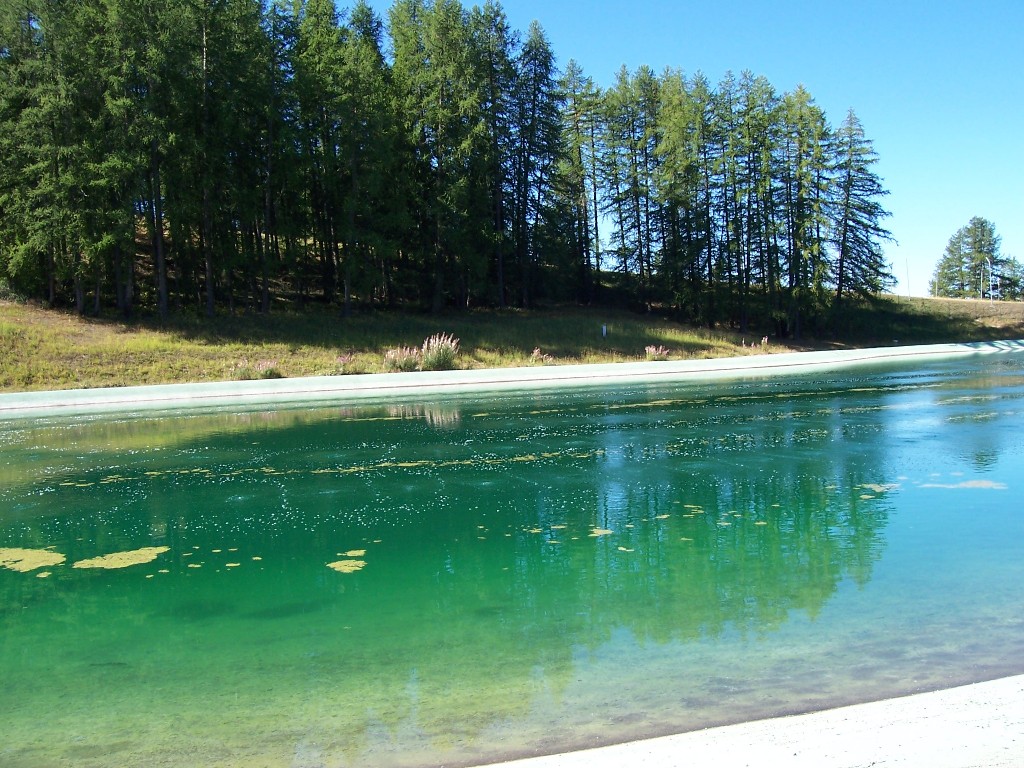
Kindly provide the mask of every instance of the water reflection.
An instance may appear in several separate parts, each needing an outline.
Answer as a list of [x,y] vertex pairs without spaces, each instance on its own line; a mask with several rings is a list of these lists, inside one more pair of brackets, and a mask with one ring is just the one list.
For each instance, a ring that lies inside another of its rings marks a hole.
[[[19,760],[43,762],[62,756],[57,732],[93,733],[98,764],[138,764],[212,749],[225,766],[248,759],[283,766],[299,759],[383,765],[474,761],[521,749],[560,748],[835,703],[969,663],[985,669],[1023,643],[1024,627],[991,616],[1021,615],[1020,596],[985,586],[1015,580],[1005,551],[1020,525],[995,498],[1020,469],[1021,437],[1011,427],[1024,380],[1005,366],[994,373],[949,369],[731,385],[711,391],[696,387],[512,397],[500,408],[473,402],[276,412],[22,426],[2,434],[10,481],[0,492],[0,546],[50,548],[68,557],[47,579],[0,569],[0,674],[13,693],[2,714]],[[154,562],[108,573],[75,571],[71,562],[144,547],[168,547]],[[959,580],[972,599],[962,604],[946,582],[930,592],[917,586],[943,574],[938,557],[965,567]],[[963,616],[911,649],[904,640],[955,601]],[[954,495],[962,492],[989,524],[956,529]],[[366,563],[354,572],[336,572],[327,565],[347,558]],[[98,703],[89,692],[114,686],[116,698]],[[907,523],[928,520],[926,541]],[[187,743],[173,723],[189,722]]]

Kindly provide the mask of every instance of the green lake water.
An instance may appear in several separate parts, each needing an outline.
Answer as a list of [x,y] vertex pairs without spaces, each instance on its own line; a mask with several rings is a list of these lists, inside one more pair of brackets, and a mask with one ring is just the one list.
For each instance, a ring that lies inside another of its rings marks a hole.
[[[773,380],[534,392],[380,404],[15,420],[0,424],[0,551],[31,550],[63,554],[64,562],[23,571],[0,567],[0,761],[6,768],[141,766],[399,766],[468,765],[835,706],[1024,672],[1024,355],[1004,354],[907,368],[879,367]],[[72,567],[89,558],[160,547],[152,561],[117,569]],[[353,560],[346,573],[327,566]]]

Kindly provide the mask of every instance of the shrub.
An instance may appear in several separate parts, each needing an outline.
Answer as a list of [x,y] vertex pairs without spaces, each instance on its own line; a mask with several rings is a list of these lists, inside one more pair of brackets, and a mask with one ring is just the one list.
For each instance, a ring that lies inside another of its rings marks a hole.
[[646,359],[650,361],[665,361],[669,359],[670,354],[670,350],[660,345],[656,346],[652,345],[648,345],[645,349]]
[[347,353],[336,356],[336,367],[333,372],[333,375],[343,375],[350,372],[355,360],[355,355],[351,353]]
[[385,352],[384,361],[384,367],[387,372],[408,372],[418,370],[420,363],[420,350],[412,347],[399,347],[389,349]]
[[535,347],[531,355],[531,358],[535,363],[546,364],[552,361],[551,355],[543,353],[539,347]]
[[259,361],[251,365],[247,359],[243,359],[240,363],[236,364],[233,368],[233,376],[237,380],[277,379],[284,378],[283,374],[276,366],[276,361],[268,360]]
[[0,277],[0,300],[18,303],[26,303],[27,300],[25,296],[13,289],[8,280],[4,277]]
[[450,334],[439,333],[427,338],[422,344],[421,364],[422,370],[438,371],[455,369],[455,361],[459,348],[459,340]]

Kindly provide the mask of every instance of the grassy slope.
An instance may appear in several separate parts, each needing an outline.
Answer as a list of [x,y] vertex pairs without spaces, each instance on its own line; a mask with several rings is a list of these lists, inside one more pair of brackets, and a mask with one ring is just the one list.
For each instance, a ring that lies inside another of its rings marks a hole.
[[[673,359],[762,353],[743,344],[745,340],[733,332],[699,330],[651,317],[617,311],[574,308],[532,312],[492,311],[442,316],[375,314],[343,319],[324,310],[256,316],[217,317],[212,321],[179,317],[162,327],[153,323],[89,319],[28,305],[0,302],[0,391],[18,391],[247,378],[258,366],[272,367],[286,377],[381,371],[384,351],[397,346],[419,346],[424,338],[436,332],[449,332],[461,339],[460,367],[470,368],[587,362],[609,362],[644,359],[647,345],[668,347]],[[850,313],[840,342],[823,342],[809,346],[859,346],[1018,338],[1024,337],[1024,304],[900,298],[883,300],[871,309]],[[767,352],[799,347],[771,343]],[[531,355],[536,348],[550,359],[539,361]],[[608,337],[602,337],[601,325],[608,326]]]

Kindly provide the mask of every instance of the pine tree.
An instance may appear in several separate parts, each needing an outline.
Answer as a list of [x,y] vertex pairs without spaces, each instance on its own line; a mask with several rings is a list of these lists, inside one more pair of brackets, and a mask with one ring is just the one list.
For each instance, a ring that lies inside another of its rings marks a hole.
[[355,288],[372,294],[371,284],[381,275],[385,277],[378,287],[380,297],[387,301],[390,294],[388,256],[394,249],[394,228],[405,204],[395,187],[394,180],[400,169],[397,160],[398,123],[394,112],[390,76],[382,50],[383,22],[363,0],[359,0],[350,15],[349,29],[342,45],[341,84],[347,95],[347,113],[341,127],[343,167],[349,184],[344,197],[341,230],[345,313],[350,314]]
[[486,144],[486,125],[477,119],[484,94],[466,13],[457,0],[437,0],[431,4],[415,0],[399,0],[391,8],[391,28],[394,50],[393,68],[398,103],[406,124],[405,135],[413,160],[415,210],[413,214],[423,235],[412,247],[420,250],[424,282],[432,285],[429,301],[433,311],[439,311],[449,297],[452,277],[462,282],[460,305],[469,299],[465,283],[469,273],[480,274],[480,264],[469,246],[479,228],[478,218],[472,215],[472,170],[478,167],[479,149]]
[[341,150],[343,141],[341,133],[348,105],[347,95],[342,84],[343,34],[333,0],[304,0],[298,15],[297,39],[295,49],[296,86],[299,98],[300,139],[304,150],[303,165],[308,193],[307,203],[312,231],[312,252],[319,265],[321,290],[325,301],[332,302],[335,296],[340,255],[340,232],[345,184]]
[[656,180],[658,198],[662,206],[665,225],[660,263],[661,281],[677,313],[689,319],[699,318],[705,301],[703,287],[702,258],[705,248],[703,217],[706,207],[701,202],[701,161],[703,136],[700,129],[703,124],[704,106],[695,99],[689,82],[680,71],[668,71],[661,77],[661,132],[656,150],[659,157],[659,174]]
[[507,257],[511,249],[509,214],[514,193],[513,164],[515,155],[513,150],[514,112],[515,58],[518,52],[518,35],[511,29],[501,5],[489,0],[483,7],[476,6],[470,11],[469,22],[479,72],[477,78],[481,85],[481,115],[485,130],[483,144],[478,151],[478,172],[474,181],[480,191],[474,196],[487,202],[487,225],[481,234],[482,246],[493,253],[491,268],[493,272],[495,299],[499,307],[506,307],[508,299]]
[[785,260],[787,311],[785,324],[777,329],[781,335],[791,334],[795,339],[802,336],[806,321],[815,319],[823,306],[828,270],[826,243],[828,228],[826,205],[828,189],[828,151],[829,129],[823,113],[804,86],[798,86],[796,90],[783,96],[780,110],[782,141],[779,146],[781,169],[780,207],[784,235],[783,252]]
[[[51,271],[47,267],[51,253],[48,240],[36,225],[39,219],[33,215],[34,201],[32,191],[47,163],[40,164],[38,149],[41,141],[40,122],[35,116],[40,109],[41,91],[48,76],[41,3],[28,1],[0,6],[0,267],[2,274],[17,290],[33,294],[40,291]],[[50,302],[55,298],[50,280]]]
[[893,239],[880,222],[888,215],[879,200],[887,193],[872,167],[877,161],[877,156],[852,108],[835,135],[832,146],[834,183],[830,202],[832,215],[833,245],[836,254],[834,270],[835,292],[832,313],[838,314],[845,294],[876,294],[894,281],[881,249],[881,241]]
[[541,25],[535,21],[531,25],[516,64],[515,98],[512,222],[512,236],[518,270],[521,306],[529,306],[538,287],[535,269],[542,256],[538,247],[537,235],[551,200],[553,175],[561,154],[561,114],[553,52]]
[[776,149],[778,99],[770,83],[764,77],[755,77],[749,71],[742,73],[738,88],[738,178],[737,187],[741,242],[737,268],[740,297],[740,329],[746,332],[754,286],[766,289],[772,301],[778,306],[778,272],[772,249],[771,227],[774,220],[773,177],[773,159]]
[[596,137],[600,131],[598,110],[600,95],[590,77],[585,76],[582,69],[575,60],[570,60],[559,84],[564,99],[563,122],[565,129],[565,157],[559,171],[560,187],[566,224],[571,235],[570,246],[576,267],[581,299],[588,302],[594,298],[600,281],[601,256]]
[[1005,263],[1000,254],[1000,238],[993,223],[981,217],[973,217],[968,224],[958,230],[949,240],[943,256],[938,263],[930,286],[932,296],[954,298],[989,298],[996,284],[995,275],[1003,273]]

